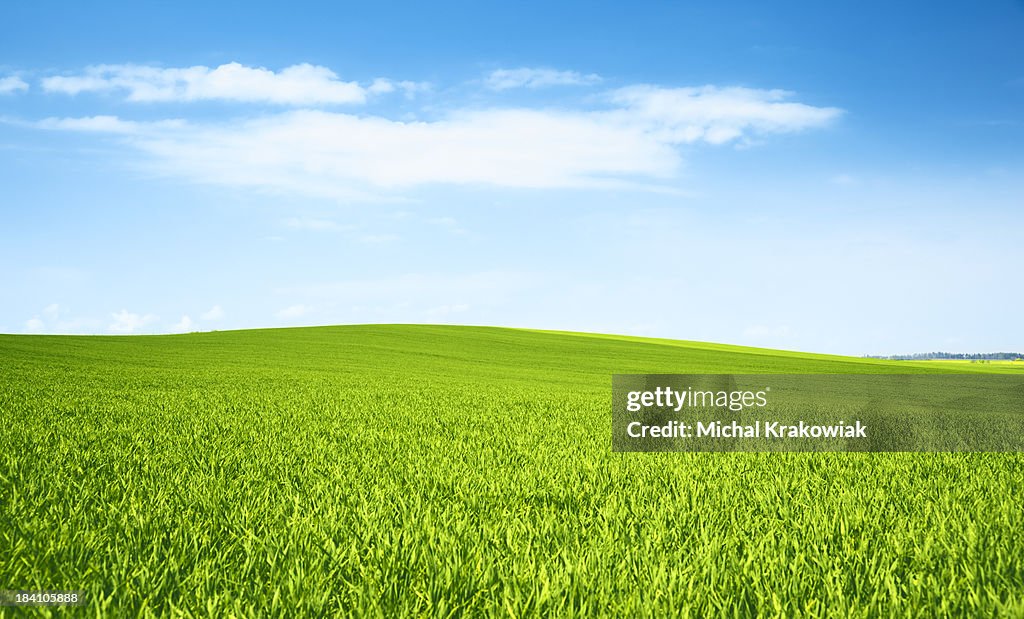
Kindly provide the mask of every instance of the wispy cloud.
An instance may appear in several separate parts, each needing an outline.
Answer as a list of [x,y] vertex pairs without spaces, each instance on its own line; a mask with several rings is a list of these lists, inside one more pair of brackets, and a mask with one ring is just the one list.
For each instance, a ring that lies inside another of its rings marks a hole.
[[176,332],[182,333],[191,331],[195,325],[192,319],[187,315],[183,315],[179,321],[171,327],[171,331]]
[[146,326],[156,322],[159,318],[152,314],[139,315],[123,309],[111,315],[113,321],[108,327],[109,332],[125,334],[134,333]]
[[9,76],[7,77],[0,78],[0,95],[15,93],[21,91],[27,91],[30,85],[21,78],[17,76]]
[[601,77],[595,74],[583,74],[573,71],[556,70],[547,68],[519,68],[515,69],[498,69],[489,74],[486,80],[487,87],[498,91],[516,88],[538,88],[550,86],[574,86],[591,85],[601,82]]
[[340,80],[336,74],[328,68],[304,63],[287,67],[277,72],[261,67],[251,67],[234,62],[215,67],[199,66],[180,68],[165,68],[131,64],[91,66],[78,75],[46,77],[41,82],[44,91],[74,95],[85,92],[124,92],[128,101],[143,102],[188,102],[206,100],[223,100],[291,105],[342,104],[362,103],[366,100],[367,90],[356,82]]
[[646,134],[642,128],[611,122],[586,113],[517,109],[456,112],[440,122],[407,122],[311,110],[296,111],[229,123],[167,127],[141,123],[132,124],[91,119],[49,119],[44,127],[91,131],[108,124],[111,134],[130,135],[129,144],[149,155],[156,171],[202,183],[258,188],[343,199],[358,199],[428,183],[540,188],[618,186],[623,175],[669,178],[681,161],[672,147]]
[[59,318],[61,314],[61,309],[58,303],[53,303],[44,308],[43,313],[46,318],[51,321],[55,321]]
[[[532,188],[627,188],[666,189],[683,164],[679,146],[696,143],[748,145],[769,135],[822,127],[839,117],[843,110],[797,102],[792,92],[709,86],[678,88],[638,85],[609,91],[597,100],[601,107],[494,107],[476,110],[452,105],[445,113],[431,107],[431,120],[399,120],[380,115],[357,115],[324,110],[304,109],[209,122],[192,122],[180,120],[134,121],[107,115],[73,118],[50,118],[36,123],[39,128],[107,133],[121,138],[131,147],[147,156],[142,161],[158,173],[201,183],[243,187],[348,200],[389,198],[411,187],[437,184]],[[151,91],[122,76],[97,78],[109,87],[126,88],[134,98],[228,96],[228,86],[209,87],[204,81],[232,64],[195,73],[201,77],[185,79],[173,73],[169,83]],[[320,101],[314,88],[278,91],[273,85],[289,70],[276,74],[259,69],[251,84],[239,77],[236,81],[247,86],[234,93],[241,99],[273,95],[292,101]],[[548,70],[523,69],[499,75],[509,84],[514,75],[523,85],[593,81],[591,76]],[[334,74],[321,67],[299,65],[310,80],[334,84]],[[292,219],[284,224],[295,229],[331,229],[326,220]],[[401,83],[377,80],[369,89],[380,91],[402,87]],[[48,82],[48,88],[62,87],[70,92],[87,85]],[[97,71],[101,77],[112,70]]]
[[367,92],[371,94],[386,94],[398,91],[403,93],[409,100],[418,94],[430,91],[432,87],[431,83],[402,80],[398,81],[385,78],[376,78],[367,88]]
[[225,313],[220,305],[215,305],[211,308],[205,312],[201,315],[201,319],[205,321],[214,321],[219,320],[224,317]]
[[50,303],[40,313],[33,316],[24,323],[24,332],[40,334],[45,333],[59,334],[78,333],[97,329],[101,326],[99,322],[91,318],[79,316],[71,316],[69,311],[57,303]]
[[738,87],[717,87],[712,85],[690,88],[663,88],[646,84],[614,90],[610,95],[611,100],[623,108],[612,113],[623,121],[645,124],[649,132],[659,140],[674,144],[700,142],[722,144],[746,137],[777,133],[784,133],[825,126],[843,113],[836,107],[817,107],[789,100],[794,94],[783,90],[763,90]]

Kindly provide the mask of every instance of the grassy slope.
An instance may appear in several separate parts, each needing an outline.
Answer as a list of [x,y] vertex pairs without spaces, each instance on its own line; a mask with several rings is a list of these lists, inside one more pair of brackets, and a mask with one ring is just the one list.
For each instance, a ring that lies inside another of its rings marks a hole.
[[742,614],[918,613],[934,607],[955,614],[1024,614],[1024,516],[1015,492],[1024,482],[1024,457],[1009,454],[611,454],[608,424],[610,373],[712,373],[1014,371],[995,365],[944,367],[651,339],[488,328],[424,326],[358,326],[141,337],[0,336],[0,588],[87,588],[95,610],[187,615],[359,613],[596,614],[665,616],[687,610],[700,616],[738,606]]

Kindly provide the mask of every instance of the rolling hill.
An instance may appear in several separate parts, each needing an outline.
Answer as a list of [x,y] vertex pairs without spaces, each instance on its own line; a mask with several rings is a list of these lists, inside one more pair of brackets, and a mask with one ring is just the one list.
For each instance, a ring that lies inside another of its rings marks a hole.
[[1003,366],[896,362],[657,339],[482,327],[366,325],[125,337],[0,335],[0,586],[10,589],[76,589],[84,591],[89,613],[146,616],[399,616],[703,616],[728,612],[785,616],[916,615],[1024,616],[1024,515],[1017,492],[1024,484],[1024,456],[1017,454],[612,453],[609,439],[611,373],[823,373],[1014,372]]

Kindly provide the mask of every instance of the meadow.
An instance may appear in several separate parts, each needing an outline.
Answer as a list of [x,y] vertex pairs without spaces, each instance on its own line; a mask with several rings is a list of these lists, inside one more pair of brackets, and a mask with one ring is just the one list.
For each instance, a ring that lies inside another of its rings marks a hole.
[[118,337],[0,336],[0,589],[79,589],[89,602],[82,608],[0,610],[0,616],[246,617],[407,616],[819,617],[1024,616],[1024,454],[914,453],[613,453],[610,446],[611,373],[882,373],[1018,371],[997,365],[893,362],[666,340],[491,328],[381,325]]

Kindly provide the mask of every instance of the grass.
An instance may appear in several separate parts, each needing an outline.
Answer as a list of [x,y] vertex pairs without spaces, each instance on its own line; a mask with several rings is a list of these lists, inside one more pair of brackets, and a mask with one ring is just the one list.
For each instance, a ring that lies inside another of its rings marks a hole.
[[952,367],[956,367],[958,371],[966,369],[970,366],[985,365],[1004,370],[1009,370],[1024,371],[1024,360],[1015,359],[1011,360],[971,360],[949,359],[933,359],[917,363],[941,365]]
[[490,328],[422,326],[358,326],[129,337],[0,336],[0,589],[85,589],[88,607],[34,610],[34,616],[486,616],[1024,616],[1024,456],[1017,454],[623,454],[610,452],[610,374],[615,373],[831,373],[1007,371],[992,363],[960,366],[880,361],[672,341]]

